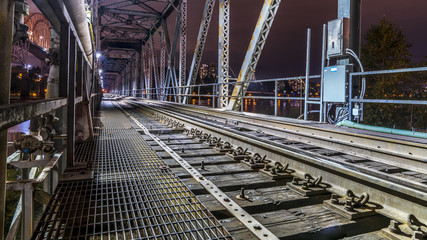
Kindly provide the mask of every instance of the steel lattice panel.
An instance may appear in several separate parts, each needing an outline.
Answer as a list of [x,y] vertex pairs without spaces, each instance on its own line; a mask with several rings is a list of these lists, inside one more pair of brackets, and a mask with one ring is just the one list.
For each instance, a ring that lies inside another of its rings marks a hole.
[[[230,235],[179,179],[171,171],[160,168],[166,165],[143,139],[141,135],[132,128],[128,120],[110,104],[104,104],[103,119],[104,126],[96,140],[96,144],[91,145],[95,157],[93,165],[95,173],[94,180],[60,182],[47,207],[33,235],[33,239],[145,239],[231,239]],[[87,152],[78,151],[77,154],[87,154]]]

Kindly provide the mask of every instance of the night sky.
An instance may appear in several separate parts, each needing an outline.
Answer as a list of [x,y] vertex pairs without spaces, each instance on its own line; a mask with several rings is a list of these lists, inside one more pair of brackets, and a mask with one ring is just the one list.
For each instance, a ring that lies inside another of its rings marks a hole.
[[[311,68],[312,74],[320,74],[322,25],[330,20],[337,19],[337,0],[282,0],[277,14],[259,62],[256,75],[257,79],[305,75],[306,36],[307,27],[312,29],[312,45]],[[379,24],[381,18],[384,14],[388,20],[398,25],[403,31],[407,38],[413,45],[411,49],[413,61],[421,61],[427,54],[427,47],[425,46],[427,38],[427,0],[362,0],[362,38],[371,25]],[[233,72],[238,75],[242,63],[264,0],[231,0],[231,32],[230,61]],[[187,69],[190,67],[200,23],[205,0],[188,0],[188,26],[187,49]],[[217,66],[218,28],[218,0],[210,26],[207,42],[201,63],[213,63]],[[168,22],[171,40],[172,39],[176,16],[175,12],[169,17]],[[29,1],[31,8],[35,9],[33,4]]]
[[[337,0],[282,0],[272,28],[257,68],[256,79],[305,75],[306,32],[308,27],[312,29],[312,50],[311,67],[312,74],[320,74],[322,24],[337,18]],[[427,0],[362,0],[362,39],[366,30],[372,25],[379,24],[381,17],[385,14],[388,20],[398,25],[403,31],[409,41],[413,44],[411,51],[414,61],[422,60],[427,54],[427,49],[425,45],[427,38]],[[231,40],[230,54],[231,68],[237,76],[243,60],[264,0],[231,0]],[[187,66],[190,67],[205,0],[188,0],[188,15]],[[218,16],[218,2],[216,4],[203,57],[202,63],[213,63],[217,66]],[[175,19],[175,14],[169,19],[171,32]]]

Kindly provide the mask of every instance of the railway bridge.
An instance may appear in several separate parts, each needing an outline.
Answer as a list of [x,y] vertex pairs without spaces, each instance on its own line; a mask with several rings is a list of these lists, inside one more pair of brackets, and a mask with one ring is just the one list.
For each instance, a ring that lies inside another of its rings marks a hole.
[[[233,8],[234,0],[78,0],[74,1],[52,0],[0,0],[0,85],[0,239],[427,239],[427,134],[420,129],[402,130],[365,124],[369,104],[426,110],[427,99],[406,99],[367,95],[366,91],[376,77],[391,77],[426,73],[427,67],[365,71],[360,57],[361,0],[338,0],[328,4],[337,14],[327,22],[319,22],[313,31],[321,33],[321,41],[312,43],[312,29],[306,29],[304,71],[299,76],[263,79],[255,76],[263,70],[257,68],[267,40],[274,30],[276,15],[288,7],[286,0],[261,0],[252,6],[245,6],[259,11],[243,61],[236,75],[232,70],[230,58],[234,56],[230,46],[233,13],[245,9]],[[40,84],[42,95],[34,93],[34,98],[21,100],[11,93],[11,85],[17,81]],[[209,41],[208,32],[213,32],[217,43],[217,68],[202,63],[203,55],[214,53],[204,50]],[[193,53],[186,44],[195,23],[198,27]],[[35,81],[31,76],[32,59],[42,66]],[[187,16],[197,9],[192,4],[201,6],[201,23]],[[312,51],[322,57],[313,65]],[[210,29],[211,23],[218,27],[217,31]],[[313,66],[318,67],[316,74],[312,74]]]

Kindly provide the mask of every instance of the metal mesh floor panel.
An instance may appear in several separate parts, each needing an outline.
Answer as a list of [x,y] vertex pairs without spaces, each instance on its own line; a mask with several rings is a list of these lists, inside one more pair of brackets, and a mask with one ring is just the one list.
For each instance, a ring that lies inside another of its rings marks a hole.
[[147,143],[139,133],[133,129],[126,117],[109,102],[104,102],[103,107],[103,115],[102,120],[104,127],[99,133],[95,140],[96,144],[88,144],[77,151],[77,155],[93,156],[94,180],[60,182],[35,230],[32,239],[204,239],[232,239],[229,234],[209,211],[203,206],[189,189],[170,170],[164,170],[165,163]]

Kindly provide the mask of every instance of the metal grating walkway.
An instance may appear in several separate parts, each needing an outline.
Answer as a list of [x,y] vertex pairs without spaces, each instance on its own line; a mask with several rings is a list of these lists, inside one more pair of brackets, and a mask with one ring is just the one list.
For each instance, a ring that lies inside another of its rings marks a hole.
[[78,159],[93,158],[94,180],[60,182],[35,230],[32,239],[204,239],[232,239],[229,234],[212,215],[198,200],[190,190],[168,169],[163,161],[149,146],[121,112],[115,108],[111,102],[104,102],[102,120],[104,127],[99,133],[91,147],[84,146],[84,151],[77,151]]

